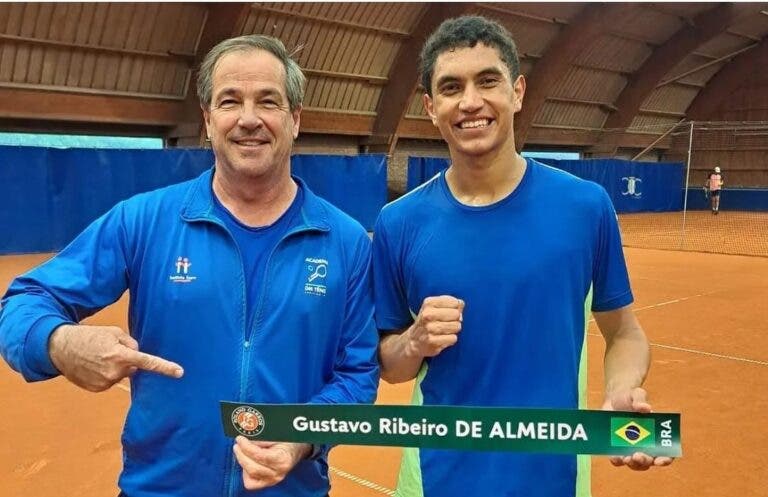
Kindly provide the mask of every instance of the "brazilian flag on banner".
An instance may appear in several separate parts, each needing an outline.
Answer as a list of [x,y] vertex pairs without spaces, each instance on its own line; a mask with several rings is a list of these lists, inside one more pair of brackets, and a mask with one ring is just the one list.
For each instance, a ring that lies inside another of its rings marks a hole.
[[656,443],[655,424],[653,419],[649,419],[618,417],[613,417],[611,420],[611,445],[615,447],[654,447]]

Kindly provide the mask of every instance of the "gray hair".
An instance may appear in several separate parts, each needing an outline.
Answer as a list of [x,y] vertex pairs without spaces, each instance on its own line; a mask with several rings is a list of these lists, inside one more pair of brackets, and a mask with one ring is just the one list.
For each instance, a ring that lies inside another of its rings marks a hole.
[[212,100],[213,82],[213,74],[217,63],[223,56],[233,52],[240,51],[263,50],[269,52],[281,61],[285,69],[285,88],[291,112],[302,106],[304,87],[306,79],[297,62],[293,60],[281,41],[273,37],[262,35],[246,35],[222,41],[210,50],[202,62],[198,73],[197,84],[197,91],[201,106],[209,109]]
[[432,97],[432,90],[431,86],[435,63],[440,54],[460,48],[472,48],[481,43],[497,50],[501,59],[509,69],[513,82],[520,75],[519,56],[514,40],[508,31],[499,23],[481,16],[464,16],[444,21],[429,38],[423,47],[420,58],[420,70],[424,91]]

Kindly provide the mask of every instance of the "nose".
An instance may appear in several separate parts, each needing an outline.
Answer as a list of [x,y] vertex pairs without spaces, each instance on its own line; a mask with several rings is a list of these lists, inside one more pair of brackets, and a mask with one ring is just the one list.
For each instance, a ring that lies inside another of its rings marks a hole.
[[238,121],[238,125],[244,128],[253,129],[258,127],[263,123],[256,107],[252,102],[245,102],[242,106]]
[[468,84],[465,88],[459,103],[459,109],[463,112],[471,113],[477,111],[483,106],[483,100],[482,96],[474,84]]

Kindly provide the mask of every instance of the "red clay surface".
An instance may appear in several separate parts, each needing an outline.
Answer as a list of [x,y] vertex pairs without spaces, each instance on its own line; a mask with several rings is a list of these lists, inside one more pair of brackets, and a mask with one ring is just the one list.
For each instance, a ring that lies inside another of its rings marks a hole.
[[[768,454],[768,337],[765,332],[768,321],[768,258],[637,249],[629,248],[627,255],[636,298],[635,309],[652,343],[653,365],[646,385],[656,411],[682,412],[683,457],[670,467],[639,473],[611,466],[605,458],[593,457],[593,496],[598,497],[762,497],[767,496]],[[60,379],[28,386],[3,363],[0,367],[0,497],[100,497],[117,495],[116,481],[121,465],[119,440],[129,393],[119,386],[98,395],[85,392]],[[386,447],[338,447],[331,454],[333,497],[380,497],[395,486],[400,450]],[[589,400],[592,408],[601,404],[603,340],[592,325],[589,337]],[[45,255],[0,257],[0,288],[5,289],[13,276],[45,259]],[[125,326],[126,298],[95,316],[89,322]],[[382,384],[378,400],[383,403],[407,403],[410,397],[410,384],[395,386]]]

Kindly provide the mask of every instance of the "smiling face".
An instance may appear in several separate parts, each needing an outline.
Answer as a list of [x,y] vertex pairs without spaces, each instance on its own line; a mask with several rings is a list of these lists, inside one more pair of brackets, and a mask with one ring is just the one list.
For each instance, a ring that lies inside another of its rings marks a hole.
[[501,59],[497,50],[482,43],[471,47],[459,48],[441,53],[436,59],[432,81],[432,96],[424,95],[424,106],[434,125],[438,127],[449,148],[454,162],[460,158],[475,159],[498,157],[515,153],[513,128],[514,114],[520,111],[525,88],[525,80],[521,75],[513,82],[509,70]]
[[210,107],[203,110],[206,128],[216,159],[216,172],[236,182],[239,178],[258,178],[272,175],[289,174],[289,163],[293,140],[298,136],[300,107],[291,112],[285,88],[285,68],[279,59],[267,51],[255,49],[244,51],[236,51],[222,56],[216,64],[212,79],[212,95]]

